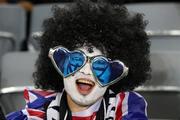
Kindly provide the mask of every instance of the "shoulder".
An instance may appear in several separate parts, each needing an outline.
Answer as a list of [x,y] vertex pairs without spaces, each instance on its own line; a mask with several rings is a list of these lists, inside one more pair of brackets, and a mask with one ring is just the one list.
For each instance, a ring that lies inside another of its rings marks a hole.
[[147,105],[147,103],[143,96],[136,92],[132,91],[128,92],[121,92],[116,95],[116,100],[117,98],[118,102],[125,102],[129,105],[133,104],[134,105],[140,105],[138,106],[143,105],[145,108]]
[[24,92],[24,98],[26,102],[26,104],[28,107],[29,108],[38,108],[45,104],[46,102],[50,102],[50,101],[54,100],[57,94],[57,92],[50,90],[32,89],[34,90],[25,89]]
[[116,107],[117,107],[116,112],[116,114],[122,113],[121,116],[126,120],[126,119],[130,120],[129,119],[133,120],[138,119],[143,120],[147,120],[147,103],[143,96],[142,96],[136,92],[130,91],[132,92],[120,92],[120,93],[116,95],[117,102]]
[[29,118],[38,118],[38,117],[42,119],[45,117],[45,111],[48,104],[53,100],[54,100],[57,94],[57,92],[50,90],[32,89],[34,90],[25,89],[24,92],[24,98],[26,102],[26,104],[25,109],[14,112],[11,113],[6,116],[7,120],[23,120]]
[[147,103],[143,96],[136,92],[132,91],[128,92],[121,92],[116,95],[116,100],[117,98],[118,102],[127,102],[130,106],[131,103],[135,104],[136,103],[138,105],[142,104],[143,105],[147,106]]

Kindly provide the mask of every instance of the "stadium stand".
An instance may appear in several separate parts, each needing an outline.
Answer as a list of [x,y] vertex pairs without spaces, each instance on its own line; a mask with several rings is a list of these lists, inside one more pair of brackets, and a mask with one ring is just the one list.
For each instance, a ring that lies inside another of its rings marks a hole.
[[20,50],[21,49],[21,45],[26,36],[26,14],[24,9],[19,6],[15,4],[9,5],[11,4],[4,4],[0,5],[0,30],[1,32],[5,32],[13,35],[13,37],[15,40],[15,46],[16,50]]
[[180,3],[169,3],[171,2],[162,3],[142,3],[128,4],[127,7],[129,10],[137,12],[144,13],[145,19],[149,21],[146,30],[148,34],[151,41],[151,57],[152,77],[151,81],[147,82],[143,87],[136,89],[139,92],[146,98],[148,105],[148,112],[149,118],[168,119],[179,119],[180,117],[177,113],[180,113],[180,85],[179,78],[180,80],[179,74],[180,66],[179,68],[180,60],[180,49],[179,45],[180,41],[180,23],[179,25],[180,17],[179,13],[180,7]]
[[[151,120],[176,120],[180,119],[180,100],[180,59],[180,21],[180,4],[175,2],[174,3],[170,2],[158,2],[154,3],[133,3],[126,5],[129,10],[133,12],[137,12],[144,13],[145,19],[149,21],[149,23],[146,30],[150,38],[151,42],[151,56],[152,76],[152,80],[147,82],[144,86],[135,89],[140,93],[146,98],[148,105],[148,115]],[[0,5],[0,50],[0,56],[4,55],[2,61],[1,71],[2,71],[1,79],[0,84],[0,104],[5,112],[6,113],[20,109],[24,107],[23,94],[22,92],[25,86],[33,87],[32,79],[32,73],[34,70],[34,64],[37,57],[37,52],[32,53],[28,52],[19,52],[4,54],[15,49],[20,51],[21,42],[25,39],[26,23],[25,11],[17,5]],[[39,49],[37,40],[33,39],[32,34],[36,39],[42,32],[42,26],[43,20],[51,16],[51,9],[54,4],[38,4],[33,6],[31,19],[30,32],[30,37],[28,42],[28,46],[29,50],[38,51]],[[65,7],[69,3],[58,3],[58,7],[59,6]]]
[[38,55],[38,53],[32,52],[34,53],[26,52],[9,52],[3,56],[2,63],[2,67],[1,69],[2,73],[0,86],[1,90],[0,89],[1,95],[1,96],[0,100],[3,106],[2,106],[5,110],[6,113],[13,112],[11,111],[17,110],[21,108],[24,108],[25,104],[25,102],[23,98],[23,91],[25,87],[29,87],[32,88],[33,84],[32,74],[35,69],[34,65],[37,57]]
[[179,111],[180,113],[180,80],[179,82],[180,76],[179,78],[180,70],[180,65],[179,67],[180,61],[180,51],[154,51],[156,52],[151,52],[151,58],[152,76],[152,80],[147,82],[143,87],[137,89],[137,91],[141,93],[146,99],[148,104],[148,114],[150,118],[161,118],[172,119],[176,119],[180,118]]
[[55,5],[59,6],[59,7],[63,8],[72,3],[60,3],[58,4],[44,4],[34,5],[32,12],[31,21],[30,32],[30,36],[29,40],[28,45],[29,50],[39,50],[38,42],[36,38],[37,37],[41,34],[42,30],[42,25],[44,20],[50,18],[48,17],[52,16],[52,13],[51,8]]
[[179,25],[180,17],[179,13],[180,9],[180,3],[176,3],[166,2],[163,3],[159,2],[157,3],[140,3],[128,4],[127,7],[130,11],[135,12],[139,12],[144,14],[145,20],[148,20],[148,22],[146,30],[149,35],[151,42],[151,51],[166,50],[172,50],[170,51],[176,50],[180,50],[179,43],[180,45],[180,23]]

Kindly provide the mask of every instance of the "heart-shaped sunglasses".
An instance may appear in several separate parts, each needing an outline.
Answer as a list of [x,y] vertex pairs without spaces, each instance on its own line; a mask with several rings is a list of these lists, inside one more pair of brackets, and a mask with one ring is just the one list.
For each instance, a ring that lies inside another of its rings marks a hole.
[[64,77],[68,77],[68,76],[73,74],[77,71],[81,69],[87,62],[88,61],[90,61],[91,67],[91,69],[96,79],[100,86],[104,87],[112,84],[115,83],[124,77],[127,76],[128,72],[128,68],[124,65],[124,63],[118,60],[111,61],[111,60],[101,55],[100,55],[93,57],[88,57],[83,51],[79,50],[70,51],[63,47],[59,46],[52,48],[49,51],[49,56],[53,64],[58,72]]

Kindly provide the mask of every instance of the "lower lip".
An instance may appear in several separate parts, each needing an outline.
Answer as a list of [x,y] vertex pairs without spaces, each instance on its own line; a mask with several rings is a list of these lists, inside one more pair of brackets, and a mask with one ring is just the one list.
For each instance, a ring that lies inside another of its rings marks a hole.
[[80,94],[85,95],[87,95],[92,91],[93,87],[93,86],[88,85],[84,84],[76,84],[77,86],[77,88]]

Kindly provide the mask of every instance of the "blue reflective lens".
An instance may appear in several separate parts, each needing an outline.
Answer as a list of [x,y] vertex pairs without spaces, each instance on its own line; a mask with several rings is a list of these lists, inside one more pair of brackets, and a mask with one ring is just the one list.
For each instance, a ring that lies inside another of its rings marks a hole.
[[64,77],[66,77],[71,74],[78,70],[79,69],[83,66],[85,61],[85,57],[82,53],[77,51],[71,52],[70,52],[65,49],[61,48],[61,49],[56,50],[53,55],[54,60],[59,70]]
[[69,54],[69,63],[67,68],[69,72],[69,73],[73,73],[74,72],[83,66],[85,59],[85,58],[82,53],[78,52],[73,52]]
[[93,60],[92,63],[92,70],[94,74],[100,83],[101,85],[105,85],[109,83],[110,78],[111,74],[111,72],[109,64],[107,60],[103,58],[98,58],[97,60],[97,58]]
[[110,84],[111,83],[115,82],[119,76],[120,77],[123,73],[123,70],[124,68],[122,64],[120,62],[116,61],[108,61],[108,59],[104,57],[96,57],[96,58],[92,60],[92,69],[94,74],[98,81],[101,86],[105,86]]

